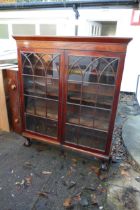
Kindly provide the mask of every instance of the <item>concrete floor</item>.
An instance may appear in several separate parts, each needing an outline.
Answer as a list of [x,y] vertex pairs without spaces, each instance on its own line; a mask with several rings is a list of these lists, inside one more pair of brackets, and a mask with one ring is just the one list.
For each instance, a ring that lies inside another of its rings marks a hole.
[[136,115],[138,116],[130,116],[126,122],[125,123],[122,130],[122,134],[123,140],[128,152],[131,156],[132,159],[136,162],[137,166],[139,169],[140,171],[140,115]]
[[103,182],[96,176],[95,170],[99,170],[99,161],[95,160],[88,160],[77,155],[69,152],[61,153],[61,151],[56,148],[38,143],[34,143],[30,148],[23,147],[24,138],[14,133],[1,132],[0,135],[0,210],[61,210],[65,209],[63,206],[65,199],[76,196],[80,193],[81,201],[79,202],[75,200],[76,204],[75,204],[73,209],[93,209],[93,205],[91,205],[90,197],[94,190],[98,191],[99,197],[99,205],[104,207],[106,198],[106,190],[101,192]]

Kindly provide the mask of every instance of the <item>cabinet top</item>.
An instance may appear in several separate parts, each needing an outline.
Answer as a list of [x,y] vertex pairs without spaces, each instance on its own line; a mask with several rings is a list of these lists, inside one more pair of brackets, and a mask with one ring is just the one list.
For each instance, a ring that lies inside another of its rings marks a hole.
[[16,40],[21,40],[38,41],[54,41],[71,42],[92,42],[99,43],[97,42],[102,43],[100,42],[105,43],[116,43],[120,44],[118,43],[128,44],[132,39],[133,38],[119,37],[81,37],[77,36],[79,37],[69,36],[66,37],[62,36],[14,36],[12,37]]

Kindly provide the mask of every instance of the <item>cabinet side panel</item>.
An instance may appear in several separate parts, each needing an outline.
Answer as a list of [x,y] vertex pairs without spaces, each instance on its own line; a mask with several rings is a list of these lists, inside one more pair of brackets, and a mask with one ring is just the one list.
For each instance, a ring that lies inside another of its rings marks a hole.
[[8,84],[9,100],[10,107],[12,126],[12,130],[18,133],[21,133],[22,131],[21,116],[20,111],[19,94],[19,88],[18,77],[18,73],[17,71],[7,70],[6,69],[7,75]]

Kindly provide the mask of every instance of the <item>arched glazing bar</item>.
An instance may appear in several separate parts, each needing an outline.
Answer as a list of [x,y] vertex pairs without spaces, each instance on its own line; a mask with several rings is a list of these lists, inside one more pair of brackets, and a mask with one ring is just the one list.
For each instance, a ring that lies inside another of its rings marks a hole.
[[[34,54],[32,53],[27,53],[21,52],[21,54],[23,62],[22,61],[23,65],[22,63],[22,69],[23,73],[25,73],[25,69],[28,62],[29,65],[30,70],[31,69],[32,76],[34,73],[33,65],[30,59],[30,56]],[[27,62],[27,63],[26,64],[26,62]]]

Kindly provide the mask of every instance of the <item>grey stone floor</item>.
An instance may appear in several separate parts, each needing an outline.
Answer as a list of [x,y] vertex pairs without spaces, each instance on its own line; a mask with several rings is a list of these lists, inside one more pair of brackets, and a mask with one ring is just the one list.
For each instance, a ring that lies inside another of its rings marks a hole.
[[[112,154],[116,159],[116,164],[112,164],[110,168],[107,183],[108,186],[107,191],[107,202],[110,210],[140,210],[140,171],[138,166],[135,160],[130,153],[127,146],[132,140],[131,145],[135,146],[133,142],[137,140],[130,137],[137,137],[139,132],[139,123],[135,124],[134,120],[132,125],[128,127],[131,117],[136,119],[140,117],[140,108],[134,95],[120,94],[120,102],[118,106],[118,110],[116,120],[114,131],[113,140]],[[135,144],[136,150],[140,147]],[[128,137],[123,140],[124,135]],[[136,154],[140,156],[140,151]],[[133,125],[135,128],[134,130]]]
[[138,116],[133,116],[129,117],[127,121],[125,123],[122,129],[122,136],[123,140],[128,152],[131,157],[136,163],[138,169],[140,170],[140,115],[136,115]]
[[109,172],[100,172],[100,161],[92,158],[87,158],[83,157],[78,154],[67,151],[63,152],[59,149],[46,144],[34,142],[30,148],[23,147],[24,138],[18,134],[12,133],[0,132],[0,210],[63,210],[67,209],[80,210],[95,210],[99,209],[108,210],[139,210],[138,205],[140,206],[136,198],[139,197],[140,187],[140,174],[133,169],[132,163],[128,161],[127,154],[121,138],[121,129],[129,114],[135,115],[139,113],[139,108],[136,103],[134,98],[130,96],[122,95],[121,94],[113,137],[113,144],[112,155],[117,159],[111,163]]
[[[14,133],[1,132],[0,135],[0,210],[62,210],[66,208],[63,205],[65,199],[72,198],[74,202],[69,206],[74,206],[74,209],[93,209],[91,198],[92,193],[97,192],[99,199],[98,207],[105,205],[106,195],[106,189],[103,182],[97,177],[95,172],[99,170],[99,161],[95,160],[90,160],[80,157],[76,154],[68,152],[63,153],[56,148],[38,143],[34,143],[30,148],[23,147],[24,138]],[[100,209],[95,206],[94,209]],[[79,197],[81,198],[79,202]],[[67,199],[66,204],[67,206]]]

